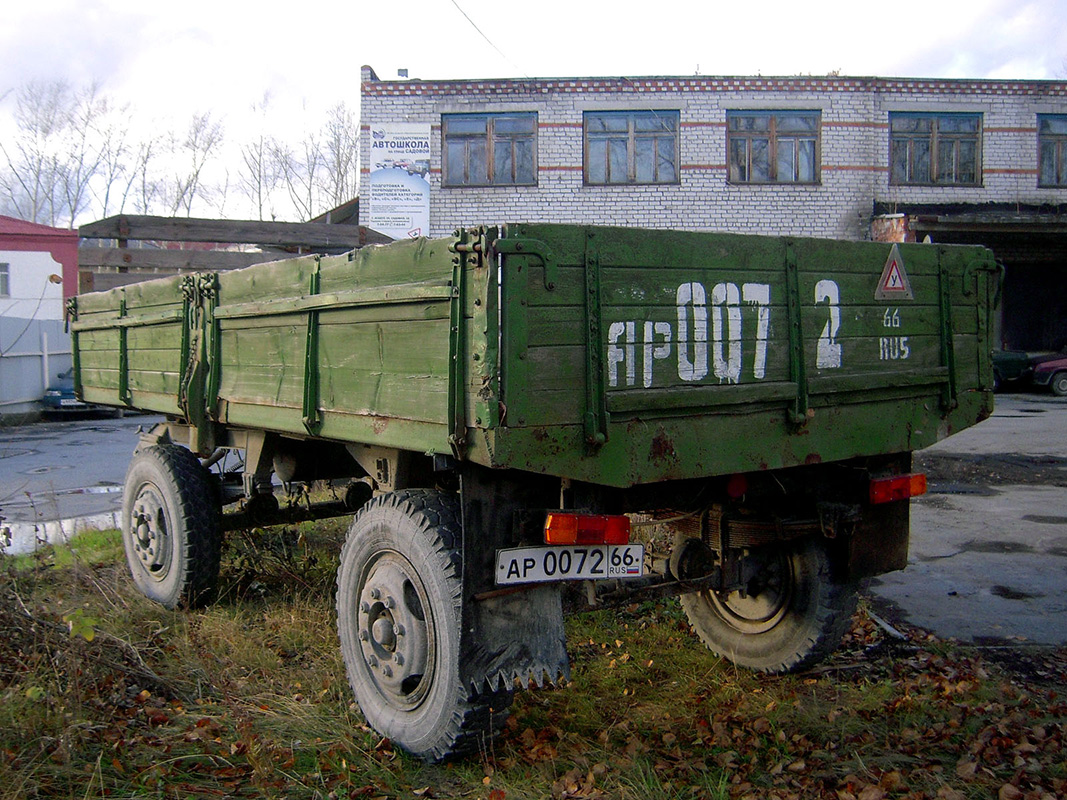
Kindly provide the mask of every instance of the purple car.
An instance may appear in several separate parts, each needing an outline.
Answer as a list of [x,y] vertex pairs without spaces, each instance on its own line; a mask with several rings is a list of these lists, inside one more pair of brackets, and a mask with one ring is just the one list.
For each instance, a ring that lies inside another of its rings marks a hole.
[[1033,384],[1037,386],[1047,386],[1055,396],[1067,396],[1067,356],[1061,356],[1053,359],[1042,361],[1034,366],[1032,377]]

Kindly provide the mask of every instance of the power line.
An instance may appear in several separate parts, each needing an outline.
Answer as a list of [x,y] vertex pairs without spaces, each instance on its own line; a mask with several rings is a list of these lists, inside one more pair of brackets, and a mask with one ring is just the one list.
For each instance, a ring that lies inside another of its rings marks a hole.
[[518,72],[526,78],[530,77],[525,71],[511,60],[477,25],[458,3],[457,0],[450,0],[455,7],[486,42],[506,61]]

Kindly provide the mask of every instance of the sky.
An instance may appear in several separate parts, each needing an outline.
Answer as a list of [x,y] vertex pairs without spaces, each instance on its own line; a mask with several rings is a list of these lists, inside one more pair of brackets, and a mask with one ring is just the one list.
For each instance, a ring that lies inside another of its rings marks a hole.
[[752,75],[774,76],[821,75],[951,78],[1067,79],[1067,0],[899,0],[895,3],[859,3],[852,0],[657,0],[647,3],[610,3],[575,0],[302,0],[178,0],[38,0],[7,4],[0,22],[0,136],[11,130],[16,91],[30,82],[64,81],[76,89],[95,82],[108,97],[130,107],[131,128],[183,131],[194,116],[207,112],[225,127],[228,166],[239,163],[238,147],[264,131],[294,144],[323,126],[329,109],[343,102],[358,116],[360,67],[369,64],[383,80],[395,79],[402,68],[414,79],[454,79],[623,76]]
[[875,4],[841,0],[765,0],[761,2],[656,0],[649,4],[542,0],[518,3],[505,0],[343,0],[307,1],[186,0],[176,3],[117,0],[46,0],[8,4],[0,24],[0,95],[30,80],[65,80],[77,86],[98,80],[105,91],[132,104],[141,114],[183,117],[209,110],[221,118],[240,116],[266,96],[289,124],[343,101],[357,108],[361,65],[370,64],[382,79],[394,78],[402,67],[413,77],[432,79],[536,77],[826,74],[961,78],[1067,79],[1067,0],[932,0]]

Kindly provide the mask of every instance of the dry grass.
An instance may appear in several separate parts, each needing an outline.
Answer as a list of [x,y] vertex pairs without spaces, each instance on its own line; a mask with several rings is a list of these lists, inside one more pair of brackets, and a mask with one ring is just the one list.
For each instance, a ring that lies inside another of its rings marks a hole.
[[116,533],[83,537],[70,548],[0,562],[0,797],[262,797],[293,798],[417,797],[512,798],[695,798],[764,797],[907,798],[1052,797],[1067,792],[1064,729],[1067,662],[1063,652],[1029,651],[1006,667],[981,652],[949,645],[912,630],[906,643],[887,639],[862,611],[838,656],[821,671],[783,679],[753,676],[712,658],[693,637],[675,601],[581,615],[568,621],[573,680],[566,689],[519,693],[505,735],[479,758],[434,768],[399,753],[366,727],[351,700],[335,638],[331,588],[343,526],[342,522],[232,536],[224,560],[221,601],[196,614],[169,612],[140,598],[126,574]]

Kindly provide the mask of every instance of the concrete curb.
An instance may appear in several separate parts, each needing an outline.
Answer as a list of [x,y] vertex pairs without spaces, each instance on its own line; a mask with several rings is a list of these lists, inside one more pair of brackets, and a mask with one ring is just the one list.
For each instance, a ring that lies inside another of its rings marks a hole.
[[0,523],[0,552],[9,555],[22,555],[34,552],[40,543],[55,544],[67,544],[76,535],[85,531],[116,529],[120,526],[120,512],[115,511],[59,520],[43,520],[36,522],[10,522]]

